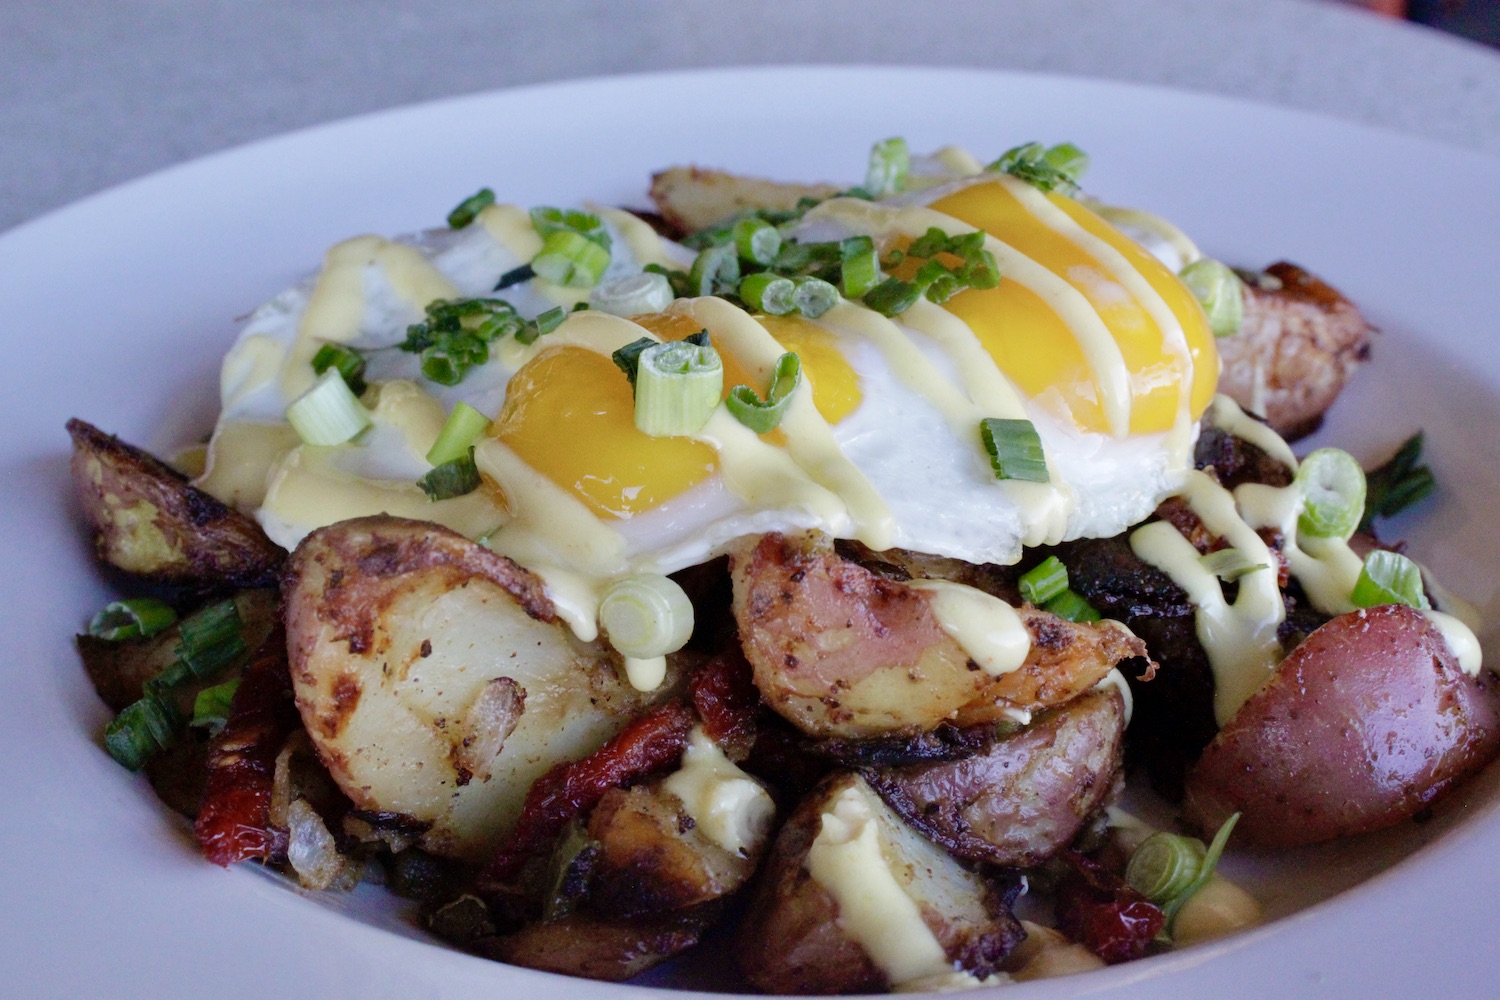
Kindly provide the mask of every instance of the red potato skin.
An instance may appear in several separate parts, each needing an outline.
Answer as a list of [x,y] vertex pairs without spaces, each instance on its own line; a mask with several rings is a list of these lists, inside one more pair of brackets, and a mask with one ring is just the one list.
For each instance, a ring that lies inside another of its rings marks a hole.
[[1395,605],[1342,614],[1314,632],[1284,660],[1269,683],[1248,700],[1211,743],[1186,779],[1185,816],[1206,833],[1215,829],[1235,810],[1243,814],[1235,832],[1236,841],[1263,849],[1298,846],[1379,829],[1411,817],[1496,756],[1500,748],[1500,685],[1487,668],[1476,678],[1463,673],[1442,635],[1420,611]]

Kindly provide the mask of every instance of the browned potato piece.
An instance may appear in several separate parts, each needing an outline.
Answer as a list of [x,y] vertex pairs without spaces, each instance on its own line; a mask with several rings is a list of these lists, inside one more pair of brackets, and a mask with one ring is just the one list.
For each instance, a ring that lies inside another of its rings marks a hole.
[[188,483],[185,477],[152,456],[75,418],[66,424],[74,446],[71,468],[77,496],[94,530],[99,558],[126,572],[154,582],[208,589],[271,585],[286,553],[267,538],[256,522]]
[[1218,388],[1246,408],[1262,414],[1281,435],[1293,440],[1314,430],[1359,363],[1368,356],[1370,328],[1356,307],[1338,291],[1295,264],[1280,262],[1265,269],[1271,280],[1263,288],[1253,284],[1246,287],[1244,319],[1238,334],[1216,341],[1223,365]]
[[1032,637],[1032,650],[1020,669],[997,677],[980,670],[936,621],[928,594],[838,557],[825,535],[791,537],[771,534],[744,543],[731,554],[734,611],[746,655],[754,668],[756,684],[767,704],[809,734],[827,737],[870,737],[905,729],[926,731],[947,720],[963,726],[1004,719],[1007,709],[1044,707],[1064,703],[1094,685],[1120,660],[1145,654],[1142,643],[1111,625],[1074,624],[1032,607],[1020,611]]
[[598,844],[589,904],[599,913],[620,917],[682,909],[724,897],[740,888],[754,872],[767,843],[764,835],[744,853],[727,851],[704,834],[685,811],[681,799],[663,789],[660,781],[626,790],[617,788],[607,793],[589,817],[588,836]]
[[695,912],[669,916],[615,921],[574,914],[556,921],[530,925],[512,934],[485,939],[476,944],[476,951],[488,958],[533,969],[612,982],[624,982],[697,943],[708,921]]
[[[847,794],[864,809],[875,829],[880,861],[919,914],[919,926],[899,928],[905,938],[930,934],[940,949],[939,971],[965,971],[981,979],[993,974],[1024,933],[994,887],[902,822],[860,776],[846,773],[830,778],[803,801],[779,833],[737,937],[736,959],[742,972],[758,989],[779,994],[881,993],[896,985],[882,963],[892,959],[869,954],[857,938],[862,914],[842,912],[837,897],[812,875],[810,857],[825,825],[824,813],[836,809]],[[860,870],[861,883],[884,874]]]
[[988,750],[958,761],[868,771],[865,778],[906,821],[959,857],[1006,866],[1030,867],[1040,863],[1073,840],[1088,817],[1105,804],[1121,764],[1125,721],[1123,700],[1118,691],[1108,688],[1091,692],[1045,714],[1023,730],[994,743]]
[[615,655],[600,645],[579,643],[558,619],[539,579],[509,560],[449,530],[424,522],[379,516],[342,522],[309,534],[289,560],[284,590],[291,669],[298,705],[309,734],[336,782],[360,810],[399,813],[430,825],[421,845],[434,853],[478,862],[487,859],[512,826],[532,782],[558,762],[580,759],[600,746],[651,701],[625,683]]
[[1407,819],[1494,757],[1500,746],[1500,682],[1486,669],[1476,679],[1462,672],[1443,637],[1421,612],[1402,606],[1387,606],[1341,615],[1315,631],[1283,661],[1268,684],[1246,702],[1212,742],[1187,777],[1185,812],[1204,832],[1216,829],[1233,811],[1243,812],[1234,837],[1257,847],[1282,847],[1308,844],[1376,829]]
[[686,234],[711,226],[743,211],[757,209],[790,210],[804,197],[823,199],[837,194],[841,188],[827,184],[784,183],[695,167],[672,167],[653,175],[650,194],[664,220],[679,234]]

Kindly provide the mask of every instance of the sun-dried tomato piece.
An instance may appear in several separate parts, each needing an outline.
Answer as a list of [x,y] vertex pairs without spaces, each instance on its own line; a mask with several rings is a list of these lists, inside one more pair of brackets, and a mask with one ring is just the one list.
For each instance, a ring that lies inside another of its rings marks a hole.
[[266,859],[273,855],[284,836],[270,826],[269,815],[276,757],[300,720],[293,701],[285,635],[278,626],[246,666],[223,729],[211,740],[207,761],[207,777],[204,802],[195,823],[194,835],[206,859],[223,866],[249,859]]
[[486,869],[483,881],[502,884],[514,877],[531,857],[549,845],[569,822],[593,808],[608,790],[625,785],[680,761],[695,716],[682,702],[669,702],[636,719],[600,749],[579,761],[559,764],[538,778],[529,790],[513,832]]
[[1056,855],[1069,869],[1059,885],[1056,895],[1056,911],[1061,930],[1109,964],[1114,964],[1142,957],[1165,924],[1165,913],[1111,871],[1077,852],[1069,850]]
[[756,741],[756,720],[761,704],[760,694],[754,684],[752,668],[737,645],[724,650],[693,673],[690,685],[690,694],[693,705],[701,720],[705,733],[734,760],[742,760]]

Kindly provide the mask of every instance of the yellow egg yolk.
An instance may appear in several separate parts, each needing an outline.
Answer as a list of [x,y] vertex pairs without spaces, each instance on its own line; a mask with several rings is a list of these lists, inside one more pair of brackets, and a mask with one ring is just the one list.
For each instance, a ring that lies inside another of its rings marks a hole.
[[[802,371],[810,386],[815,407],[829,424],[838,424],[861,404],[862,398],[858,377],[839,350],[836,335],[797,316],[766,316],[757,317],[774,339],[787,351],[798,355]],[[759,393],[765,389],[750,383]]]
[[[1048,199],[1088,233],[1118,251],[1160,297],[1180,325],[1186,340],[1190,367],[1166,341],[1166,335],[1144,305],[1126,291],[1086,247],[1038,217],[998,180],[971,185],[934,202],[931,207],[987,232],[1052,272],[1081,294],[1109,330],[1120,349],[1130,381],[1130,432],[1139,433],[1164,432],[1176,424],[1183,388],[1188,379],[1190,417],[1196,420],[1212,399],[1218,376],[1217,354],[1202,309],[1176,276],[1133,242],[1077,201],[1053,193]],[[1089,431],[1108,431],[1100,388],[1087,355],[1066,318],[1035,291],[1003,275],[996,288],[961,292],[946,305],[974,331],[1001,369],[1026,394],[1036,398],[1054,390],[1078,426]]]

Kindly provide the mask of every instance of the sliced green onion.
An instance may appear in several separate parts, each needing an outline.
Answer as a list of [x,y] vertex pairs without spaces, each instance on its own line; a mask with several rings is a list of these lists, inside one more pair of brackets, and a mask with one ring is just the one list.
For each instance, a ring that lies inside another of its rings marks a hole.
[[1022,597],[1033,605],[1040,606],[1067,590],[1069,586],[1068,572],[1064,564],[1055,556],[1050,556],[1040,564],[1022,575],[1019,585]]
[[610,263],[610,251],[581,233],[567,229],[560,229],[545,237],[541,250],[530,263],[537,276],[563,287],[589,288],[598,283]]
[[566,318],[568,312],[559,305],[542,313],[533,319],[523,322],[515,335],[518,342],[524,344],[530,344],[534,342],[540,337],[554,331]]
[[753,273],[742,278],[737,294],[750,309],[772,315],[785,315],[797,308],[794,299],[798,286],[794,279],[767,271]]
[[815,318],[824,314],[837,305],[840,299],[838,288],[831,283],[818,278],[806,277],[797,279],[792,298],[795,309],[807,318]]
[[1229,817],[1219,829],[1208,846],[1199,867],[1197,875],[1180,893],[1165,902],[1162,908],[1168,920],[1168,930],[1170,931],[1177,914],[1185,903],[1212,878],[1229,838],[1241,815],[1238,811]]
[[1423,443],[1423,435],[1420,431],[1406,440],[1391,459],[1366,475],[1367,495],[1364,514],[1359,529],[1367,531],[1375,517],[1391,517],[1432,493],[1437,483],[1429,467],[1419,464]]
[[663,311],[672,301],[675,296],[669,279],[663,274],[643,271],[641,273],[608,280],[597,285],[590,294],[590,304],[594,309],[621,317],[628,317]]
[[474,448],[470,445],[457,457],[436,466],[417,482],[432,502],[468,495],[478,489],[482,483],[474,458]]
[[642,432],[654,437],[691,435],[700,431],[719,404],[723,387],[723,369],[721,360],[714,349],[681,341],[652,344],[638,355],[635,384],[635,425]]
[[1125,873],[1126,883],[1154,903],[1161,905],[1185,892],[1199,876],[1208,850],[1203,842],[1197,838],[1158,831],[1145,839],[1130,857]]
[[626,376],[633,388],[636,384],[640,356],[646,350],[661,342],[648,337],[643,337],[614,351],[611,356],[613,362]]
[[923,289],[917,285],[894,277],[888,277],[863,296],[863,302],[867,307],[888,317],[893,317],[906,311],[922,297]]
[[1101,621],[1101,615],[1086,599],[1071,589],[1065,589],[1064,591],[1046,602],[1042,609],[1065,620],[1081,623]]
[[88,630],[90,635],[109,641],[120,641],[128,639],[149,637],[169,627],[177,621],[177,614],[170,606],[155,598],[139,597],[110,602],[91,620]]
[[775,260],[781,248],[783,240],[777,228],[763,219],[755,217],[746,217],[738,220],[734,225],[732,230],[734,243],[740,258],[760,266],[768,266]]
[[668,577],[656,575],[638,575],[617,580],[607,589],[599,605],[599,622],[614,647],[625,656],[634,659],[649,659],[677,651],[685,645],[693,630],[694,618],[693,605],[681,587]]
[[1087,153],[1074,144],[1066,142],[1049,147],[1043,155],[1043,161],[1075,185],[1090,165],[1090,159]]
[[512,269],[501,275],[493,289],[498,292],[530,280],[536,277],[536,273],[529,262]]
[[1364,473],[1356,460],[1346,452],[1333,448],[1321,448],[1311,453],[1300,463],[1294,481],[1301,494],[1303,506],[1298,523],[1298,532],[1312,537],[1346,539],[1351,536],[1361,520],[1365,506],[1366,484]]
[[1038,433],[1030,420],[987,418],[981,421],[980,432],[983,444],[990,458],[996,478],[1021,480],[1035,482],[1049,482],[1050,479]]
[[1010,149],[985,169],[1009,173],[1045,191],[1058,189],[1070,195],[1076,189],[1078,181],[1089,164],[1089,158],[1081,149],[1070,143],[1062,143],[1048,148],[1037,142],[1031,142]]
[[1426,597],[1420,569],[1411,559],[1394,552],[1376,549],[1367,556],[1351,595],[1351,601],[1357,608],[1368,608],[1386,605],[1399,604],[1419,609],[1428,609],[1430,605]]
[[489,418],[468,403],[460,401],[455,406],[444,425],[437,439],[426,456],[427,461],[435,466],[451,461],[464,455],[475,442],[491,425]]
[[881,277],[878,256],[872,238],[864,235],[843,240],[840,245],[841,257],[840,279],[843,296],[852,300],[860,299],[880,283]]
[[175,706],[152,695],[148,695],[126,707],[105,729],[104,742],[107,752],[120,764],[133,771],[139,770],[152,755],[172,745],[180,722]]
[[304,442],[311,445],[330,446],[346,443],[371,425],[370,413],[353,393],[340,373],[334,368],[322,374],[315,385],[286,408],[286,418]]
[[864,187],[874,199],[898,192],[906,186],[910,161],[908,146],[904,138],[894,137],[875,143],[871,150],[867,175]]
[[801,380],[801,367],[798,355],[789,352],[781,355],[775,366],[769,391],[763,400],[747,385],[735,386],[725,399],[725,404],[730,413],[742,424],[758,434],[765,434],[779,425]]
[[1243,321],[1243,284],[1233,270],[1217,260],[1205,257],[1188,264],[1178,275],[1201,305],[1208,319],[1210,329],[1216,337],[1227,337],[1237,333]]
[[480,190],[463,201],[450,212],[447,217],[447,224],[454,229],[462,229],[471,224],[482,210],[495,203],[495,193],[487,187]]
[[1234,548],[1227,548],[1205,554],[1200,559],[1201,565],[1209,572],[1226,582],[1233,582],[1250,573],[1269,568],[1267,563],[1255,563],[1241,550]]
[[682,339],[687,343],[700,347],[712,347],[712,340],[710,335],[706,329],[702,329]]
[[246,652],[242,634],[242,623],[234,600],[225,600],[204,608],[183,620],[180,629],[180,641],[175,651],[180,661],[186,665],[194,677],[201,679],[209,678],[226,668]]
[[228,719],[234,696],[240,684],[240,678],[236,677],[217,685],[205,689],[199,692],[194,701],[193,714],[189,724],[195,727],[207,728],[215,734],[222,730]]
[[699,296],[719,295],[737,289],[740,278],[740,270],[736,247],[731,243],[709,247],[699,252],[690,269],[688,276],[688,284],[692,295]]
[[531,209],[529,215],[535,230],[544,240],[560,232],[569,232],[585,237],[607,251],[611,248],[611,241],[600,218],[594,214],[579,210],[567,210],[546,206],[539,206]]
[[325,344],[315,354],[312,360],[312,366],[315,373],[321,375],[331,368],[336,369],[356,396],[362,395],[367,387],[364,378],[366,367],[366,360],[362,354],[345,346],[337,344]]

